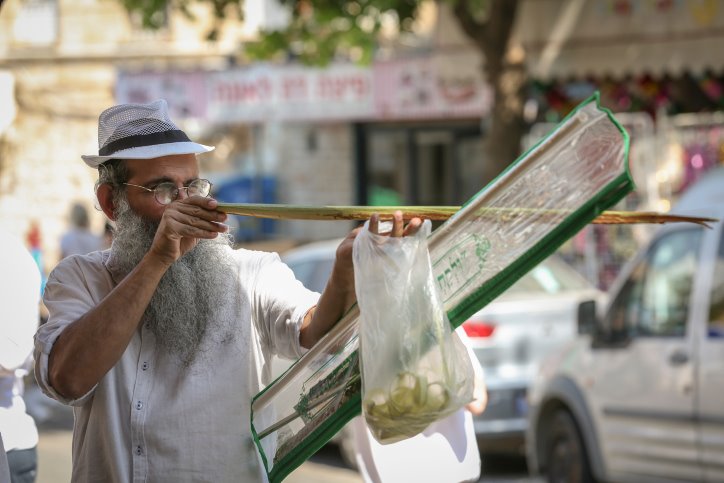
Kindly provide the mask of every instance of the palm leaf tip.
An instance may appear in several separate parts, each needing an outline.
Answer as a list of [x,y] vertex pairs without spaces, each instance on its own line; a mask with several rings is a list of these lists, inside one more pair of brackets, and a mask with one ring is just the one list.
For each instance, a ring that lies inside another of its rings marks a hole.
[[[390,220],[394,212],[401,211],[406,222],[416,217],[429,219],[435,221],[445,221],[460,210],[461,206],[321,206],[218,203],[218,210],[231,214],[254,217],[293,220],[365,220],[374,214],[378,214],[382,220]],[[710,228],[709,223],[715,223],[719,220],[714,218],[688,216],[651,212],[621,211],[604,211],[591,222],[595,224],[660,224],[676,222],[686,222],[698,224]],[[532,215],[566,216],[573,212],[568,210],[552,210],[524,208],[506,208],[492,207],[482,209],[476,216],[510,218],[522,215]]]

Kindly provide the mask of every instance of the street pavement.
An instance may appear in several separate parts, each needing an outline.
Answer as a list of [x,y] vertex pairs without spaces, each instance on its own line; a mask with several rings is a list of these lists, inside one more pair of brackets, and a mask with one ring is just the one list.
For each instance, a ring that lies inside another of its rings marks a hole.
[[[50,429],[42,428],[38,448],[38,459],[39,463],[37,483],[65,483],[70,481],[71,471],[71,451],[72,431],[68,429]],[[357,472],[351,469],[323,462],[318,462],[313,459],[305,463],[286,478],[284,483],[307,483],[311,482],[326,483],[361,483],[362,479]]]
[[[38,423],[40,438],[38,449],[38,474],[37,483],[66,483],[70,481],[71,469],[72,413],[70,409],[44,396],[35,385],[29,384],[25,396],[28,410]],[[362,479],[358,473],[344,464],[338,450],[332,445],[327,445],[285,479],[285,483],[361,483]],[[484,476],[480,481],[487,483],[542,483],[542,479],[529,477],[525,470],[525,462],[520,458],[497,458],[483,455]]]
[[[72,410],[44,396],[34,384],[29,384],[24,395],[29,412],[34,417],[38,425],[40,436],[38,447],[38,477],[36,483],[65,483],[70,481],[71,469],[72,426],[73,422]],[[320,453],[302,465],[285,479],[285,483],[307,483],[311,481],[321,483],[361,483],[362,479],[356,471],[346,467],[336,451],[325,448]]]
[[[70,481],[71,469],[71,445],[72,431],[67,429],[42,429],[40,436],[40,440],[38,448],[39,468],[37,483],[65,483]],[[345,467],[339,454],[333,446],[322,448],[319,453],[303,464],[285,479],[285,483],[362,483],[362,479],[356,471]],[[542,483],[542,479],[529,477],[520,466],[521,462],[512,459],[501,461],[497,460],[486,465],[486,471],[480,481],[487,483]]]

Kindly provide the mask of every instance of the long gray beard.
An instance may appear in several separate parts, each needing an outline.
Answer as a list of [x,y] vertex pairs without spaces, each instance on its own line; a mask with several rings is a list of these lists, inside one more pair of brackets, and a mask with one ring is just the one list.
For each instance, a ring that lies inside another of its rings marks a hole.
[[[160,281],[142,317],[142,321],[155,336],[157,341],[168,353],[177,357],[187,367],[191,365],[204,347],[213,347],[208,344],[202,345],[206,339],[219,343],[228,342],[233,333],[228,324],[218,312],[228,294],[223,293],[233,275],[233,264],[229,248],[233,239],[228,235],[220,234],[215,240],[199,240],[196,246],[181,257],[169,268]],[[118,281],[130,273],[148,251],[154,238],[158,224],[143,219],[132,211],[124,199],[118,203],[116,227],[108,266]]]

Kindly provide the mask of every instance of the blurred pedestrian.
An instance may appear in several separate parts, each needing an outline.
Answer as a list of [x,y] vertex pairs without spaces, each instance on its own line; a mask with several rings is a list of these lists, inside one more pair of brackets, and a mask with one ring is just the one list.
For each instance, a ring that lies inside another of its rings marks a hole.
[[477,358],[470,347],[468,338],[460,327],[455,332],[467,347],[475,374],[473,400],[464,408],[441,420],[434,422],[420,434],[396,443],[380,444],[371,433],[362,416],[353,419],[351,423],[356,453],[356,461],[359,472],[366,483],[424,482],[447,483],[471,482],[480,480],[481,462],[472,416],[483,412],[487,404],[487,390],[485,384],[483,370]]
[[0,319],[0,428],[7,457],[12,483],[26,483],[35,481],[37,470],[37,452],[38,434],[35,422],[27,413],[23,398],[24,388],[23,378],[28,374],[32,363],[33,336],[38,326],[41,278],[36,262],[20,240],[0,231],[0,265],[3,269],[3,277],[0,277],[0,306],[4,312]]
[[60,246],[61,258],[76,254],[83,255],[103,249],[103,239],[99,236],[91,232],[88,212],[84,205],[76,203],[72,205],[69,218],[70,220],[70,228],[62,237],[60,241]]
[[6,482],[10,481],[10,475],[8,462],[7,457],[2,439],[2,434],[0,431],[0,482]]
[[40,291],[42,297],[47,279],[45,272],[40,225],[36,220],[32,220],[25,236],[28,249],[38,269],[41,276]]

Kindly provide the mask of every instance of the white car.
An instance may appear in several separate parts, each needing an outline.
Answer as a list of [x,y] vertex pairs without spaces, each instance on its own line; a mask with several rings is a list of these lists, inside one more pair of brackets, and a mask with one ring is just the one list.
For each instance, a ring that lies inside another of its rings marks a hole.
[[[577,315],[580,305],[602,299],[603,293],[597,290],[572,268],[557,256],[552,256],[537,266],[499,297],[469,319],[463,326],[471,341],[472,347],[484,369],[488,393],[488,405],[484,413],[474,419],[479,448],[484,452],[524,454],[524,440],[527,421],[527,390],[543,357],[558,349],[575,337]],[[313,243],[288,251],[282,257],[303,284],[313,290],[322,291],[332,269],[336,249],[341,239]],[[285,360],[276,372],[285,369],[289,363]],[[344,436],[338,436],[336,440],[345,445]],[[350,448],[342,448],[343,453]]]
[[596,310],[581,313],[580,327],[583,334],[565,350],[545,361],[529,395],[530,413],[527,446],[528,467],[532,473],[543,472],[551,482],[615,481],[619,482],[724,481],[724,223],[724,167],[710,172],[686,193],[672,211],[678,214],[715,217],[720,220],[710,230],[688,222],[665,225],[623,270],[610,292],[610,304],[596,316]]

